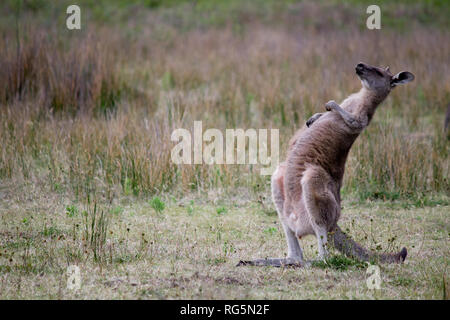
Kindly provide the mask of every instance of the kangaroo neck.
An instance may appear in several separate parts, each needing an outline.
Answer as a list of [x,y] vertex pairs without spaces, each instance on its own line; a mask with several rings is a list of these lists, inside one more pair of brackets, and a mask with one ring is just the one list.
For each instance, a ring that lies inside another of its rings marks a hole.
[[375,111],[378,106],[386,97],[389,92],[379,92],[375,90],[371,90],[363,87],[360,91],[352,95],[343,102],[343,107],[352,113],[361,117],[367,116],[368,122],[369,124],[375,112]]

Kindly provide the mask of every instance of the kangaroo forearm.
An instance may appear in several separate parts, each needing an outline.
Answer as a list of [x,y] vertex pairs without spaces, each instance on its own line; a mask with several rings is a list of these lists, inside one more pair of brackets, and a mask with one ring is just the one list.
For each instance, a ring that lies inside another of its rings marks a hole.
[[333,110],[337,112],[348,126],[353,129],[356,130],[361,130],[365,128],[367,126],[368,122],[367,116],[356,116],[352,114],[345,110],[341,107],[335,102],[331,101],[326,104],[326,108],[329,112]]

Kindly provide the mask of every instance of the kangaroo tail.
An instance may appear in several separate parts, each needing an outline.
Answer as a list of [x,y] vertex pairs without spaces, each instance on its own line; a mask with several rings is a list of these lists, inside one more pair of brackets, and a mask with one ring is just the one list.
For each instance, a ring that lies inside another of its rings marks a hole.
[[362,261],[368,261],[373,260],[377,261],[381,263],[402,263],[406,259],[407,253],[407,249],[403,248],[399,253],[374,253],[369,251],[357,243],[348,236],[337,225],[335,230],[332,234],[332,243],[336,249],[344,254],[349,257]]

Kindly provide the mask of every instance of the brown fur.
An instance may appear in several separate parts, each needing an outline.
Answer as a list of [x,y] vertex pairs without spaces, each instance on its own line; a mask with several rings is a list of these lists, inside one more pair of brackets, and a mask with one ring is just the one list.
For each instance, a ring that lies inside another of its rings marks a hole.
[[333,101],[327,102],[326,107],[329,112],[314,115],[307,123],[307,127],[300,129],[290,141],[286,161],[280,164],[272,177],[272,196],[288,240],[288,259],[261,259],[239,263],[247,265],[270,265],[274,266],[291,265],[304,266],[302,251],[296,239],[311,234],[317,235],[320,258],[325,258],[327,254],[326,248],[328,236],[332,236],[332,244],[346,255],[364,261],[375,259],[381,262],[403,262],[407,253],[404,247],[401,252],[394,254],[376,254],[368,251],[345,235],[337,225],[341,212],[341,201],[340,194],[347,156],[352,145],[361,132],[370,122],[378,106],[397,84],[413,81],[414,77],[410,72],[402,72],[394,76],[386,69],[378,68],[361,63],[356,66],[356,72],[360,78],[363,86],[359,92],[351,95],[339,105]]

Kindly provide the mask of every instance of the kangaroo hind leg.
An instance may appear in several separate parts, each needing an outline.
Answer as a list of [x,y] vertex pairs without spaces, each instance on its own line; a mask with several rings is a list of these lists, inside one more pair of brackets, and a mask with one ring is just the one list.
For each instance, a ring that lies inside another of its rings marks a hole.
[[277,169],[274,173],[271,180],[272,198],[278,213],[279,218],[282,224],[284,232],[286,237],[288,248],[288,258],[290,258],[301,263],[303,262],[303,256],[302,251],[297,238],[294,231],[291,230],[284,220],[283,213],[285,200],[284,189],[284,185],[285,163],[281,163]]
[[288,258],[271,258],[259,259],[248,261],[240,261],[237,266],[243,266],[247,265],[254,266],[266,266],[283,267],[285,266],[302,267],[304,264],[302,251],[295,234],[284,221],[283,216],[284,204],[285,200],[284,193],[284,178],[285,164],[281,163],[274,173],[271,180],[272,194],[272,199],[276,208],[283,227],[287,242],[288,248]]
[[328,254],[327,250],[328,232],[332,230],[336,224],[339,217],[339,206],[331,189],[333,185],[333,181],[331,177],[322,167],[316,166],[310,166],[304,173],[301,181],[302,185],[302,195],[308,216],[309,216],[312,228],[317,238],[319,259],[325,259]]

